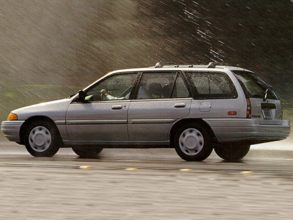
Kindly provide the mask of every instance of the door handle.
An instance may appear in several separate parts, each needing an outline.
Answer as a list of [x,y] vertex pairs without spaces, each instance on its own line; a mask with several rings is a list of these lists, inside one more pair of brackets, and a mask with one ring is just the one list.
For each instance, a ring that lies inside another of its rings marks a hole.
[[112,108],[114,110],[118,110],[122,109],[122,105],[113,105]]
[[173,106],[176,108],[183,108],[187,105],[184,103],[177,103]]

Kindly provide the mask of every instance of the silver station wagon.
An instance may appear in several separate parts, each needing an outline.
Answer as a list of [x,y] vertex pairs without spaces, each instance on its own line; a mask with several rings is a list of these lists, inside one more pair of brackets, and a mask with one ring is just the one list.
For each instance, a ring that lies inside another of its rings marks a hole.
[[73,151],[81,157],[96,157],[104,147],[173,147],[181,158],[188,161],[200,161],[206,159],[211,153],[213,149],[223,159],[229,161],[236,161],[241,159],[248,153],[251,144],[280,140],[289,136],[290,122],[282,119],[281,103],[271,87],[254,73],[248,70],[237,67],[210,65],[173,65],[163,66],[159,64],[154,67],[146,68],[120,70],[109,73],[70,98],[34,105],[14,110],[9,115],[7,120],[2,123],[1,130],[8,139],[25,146],[30,154],[37,157],[49,157],[54,155],[60,147],[72,147]]

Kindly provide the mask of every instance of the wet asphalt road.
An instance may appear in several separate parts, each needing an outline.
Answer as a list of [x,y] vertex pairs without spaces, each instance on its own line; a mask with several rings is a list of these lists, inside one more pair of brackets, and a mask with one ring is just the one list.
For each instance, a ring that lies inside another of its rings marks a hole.
[[2,199],[0,206],[0,219],[292,219],[293,213],[293,157],[292,152],[266,151],[253,150],[242,163],[230,163],[224,162],[215,155],[203,162],[185,162],[178,157],[173,149],[105,149],[99,158],[90,160],[80,159],[69,149],[62,149],[54,158],[33,158],[23,149],[12,144],[2,143],[0,147],[0,195]]

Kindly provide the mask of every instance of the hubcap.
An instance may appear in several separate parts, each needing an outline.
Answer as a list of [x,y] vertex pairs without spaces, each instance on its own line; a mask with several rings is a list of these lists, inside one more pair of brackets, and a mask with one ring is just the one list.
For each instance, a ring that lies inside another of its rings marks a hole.
[[51,143],[51,139],[52,140],[50,131],[45,127],[43,126],[35,126],[31,131],[29,135],[29,143],[33,150],[40,152],[46,151],[49,147]]
[[189,129],[185,129],[181,134],[179,138],[179,145],[181,150],[186,154],[192,156],[197,155],[203,149],[204,143],[204,138],[201,132],[198,130],[194,128],[187,128]]

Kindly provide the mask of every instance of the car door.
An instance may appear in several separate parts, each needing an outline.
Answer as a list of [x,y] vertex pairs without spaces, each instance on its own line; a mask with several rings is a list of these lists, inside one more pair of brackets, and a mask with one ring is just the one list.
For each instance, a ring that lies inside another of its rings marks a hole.
[[128,117],[128,121],[129,141],[133,143],[150,145],[151,144],[169,144],[169,134],[172,124],[177,120],[189,114],[191,99],[190,94],[180,73],[174,71],[162,72],[143,72],[137,89],[136,99],[130,101]]
[[232,81],[229,77],[225,72],[215,71],[193,71],[185,73],[190,77],[190,81],[193,86],[194,96],[195,99],[192,102],[192,109],[191,113],[192,117],[199,118],[207,118],[211,119],[224,118],[235,118],[244,117],[246,113],[244,107],[246,103],[244,99],[238,96],[236,89]]
[[73,101],[69,107],[66,118],[67,130],[71,141],[82,144],[83,143],[120,143],[128,141],[127,126],[127,114],[130,102],[129,100],[130,94],[135,83],[137,75],[136,73],[124,73],[122,74],[118,74],[112,75],[92,86],[86,90],[85,102]]

